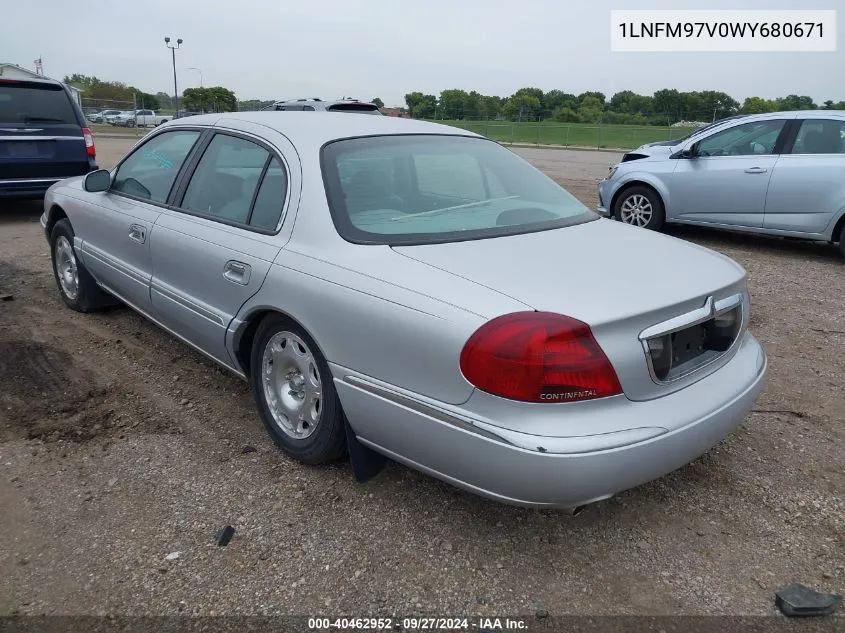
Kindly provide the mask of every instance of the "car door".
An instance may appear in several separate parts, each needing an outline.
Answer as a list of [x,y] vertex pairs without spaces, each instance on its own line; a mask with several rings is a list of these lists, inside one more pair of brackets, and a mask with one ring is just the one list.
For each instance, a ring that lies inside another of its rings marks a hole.
[[718,131],[696,141],[690,148],[690,155],[676,157],[677,164],[670,181],[667,215],[672,220],[746,227],[762,227],[767,189],[773,169],[778,160],[779,142],[783,139],[787,119],[766,119],[736,125]]
[[232,364],[225,343],[227,328],[242,305],[259,290],[281,245],[276,235],[288,197],[288,169],[280,153],[268,144],[255,137],[234,131],[218,131],[207,141],[190,174],[183,179],[172,208],[161,213],[152,232],[151,249],[154,266],[151,297],[155,316],[165,326],[212,357],[226,364]]
[[772,174],[766,205],[764,224],[766,228],[810,234],[822,234],[833,225],[845,207],[845,119],[834,119],[808,118],[796,122],[799,126],[793,144],[785,149]]
[[113,171],[110,190],[100,193],[89,193],[91,205],[80,205],[82,210],[78,222],[78,234],[82,239],[81,251],[86,267],[103,286],[131,306],[146,312],[150,310],[150,284],[152,269],[149,239],[152,228],[166,201],[181,169],[202,132],[195,129],[169,131],[152,137],[132,150]]

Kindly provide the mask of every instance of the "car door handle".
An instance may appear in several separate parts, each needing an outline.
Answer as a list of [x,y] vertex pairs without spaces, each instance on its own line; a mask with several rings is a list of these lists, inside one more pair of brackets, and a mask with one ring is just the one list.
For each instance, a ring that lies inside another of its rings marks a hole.
[[234,260],[230,260],[224,265],[223,276],[228,280],[238,284],[247,285],[249,282],[251,271],[251,267],[247,264]]
[[137,224],[131,224],[129,231],[129,238],[141,244],[145,243],[146,233],[145,227]]
[[752,174],[761,174],[767,172],[767,168],[757,167],[752,167],[745,170],[745,173]]

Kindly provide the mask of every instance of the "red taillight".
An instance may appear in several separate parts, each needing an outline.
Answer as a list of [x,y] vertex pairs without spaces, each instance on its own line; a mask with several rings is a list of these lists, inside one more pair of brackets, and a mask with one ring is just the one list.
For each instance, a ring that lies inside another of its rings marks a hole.
[[460,367],[466,379],[479,389],[504,398],[530,402],[546,403],[580,401],[620,394],[622,390],[615,370],[594,338],[588,325],[578,320],[562,315],[545,312],[520,312],[499,317],[485,324],[472,335],[463,348],[460,358]]
[[82,130],[85,142],[87,154],[92,157],[96,157],[96,151],[91,130],[88,128],[82,128]]

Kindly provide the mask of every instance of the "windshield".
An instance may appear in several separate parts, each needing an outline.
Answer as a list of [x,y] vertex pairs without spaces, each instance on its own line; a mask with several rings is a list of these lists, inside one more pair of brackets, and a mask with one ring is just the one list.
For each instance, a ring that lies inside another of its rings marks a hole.
[[564,189],[512,152],[489,140],[472,137],[436,135],[402,135],[347,139],[333,142],[323,147],[322,162],[329,204],[337,230],[347,240],[360,243],[387,244],[421,244],[458,241],[552,229],[584,222],[598,217]]
[[46,84],[12,81],[0,81],[0,123],[57,123],[74,124],[78,123],[74,109],[67,94],[61,86],[54,84]]

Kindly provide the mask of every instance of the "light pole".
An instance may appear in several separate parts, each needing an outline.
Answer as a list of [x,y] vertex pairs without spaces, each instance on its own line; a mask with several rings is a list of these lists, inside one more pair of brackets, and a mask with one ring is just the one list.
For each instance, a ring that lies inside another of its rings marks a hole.
[[174,103],[176,112],[174,116],[178,117],[179,111],[177,82],[175,58],[175,50],[179,48],[183,41],[182,39],[177,39],[175,46],[170,45],[171,37],[165,37],[164,40],[167,47],[171,49],[173,69],[174,91]]

